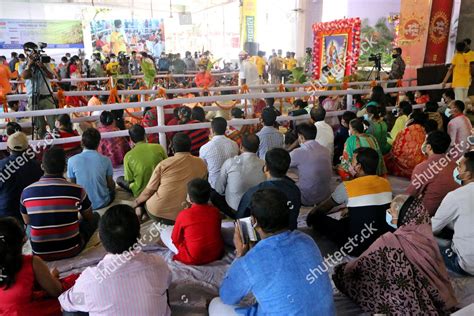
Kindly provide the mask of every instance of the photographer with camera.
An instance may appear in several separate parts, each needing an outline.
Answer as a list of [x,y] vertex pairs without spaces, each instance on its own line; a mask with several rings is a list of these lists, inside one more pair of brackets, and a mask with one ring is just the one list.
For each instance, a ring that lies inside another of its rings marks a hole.
[[[24,51],[27,58],[27,62],[19,66],[19,72],[22,78],[24,79],[28,97],[28,110],[33,111],[40,110],[53,109],[57,108],[54,100],[50,83],[50,79],[53,79],[55,75],[51,68],[50,63],[51,58],[49,56],[42,54],[43,50],[42,49],[46,47],[46,43],[40,43],[39,47],[34,43],[28,42],[24,44]],[[43,138],[46,134],[46,121],[52,131],[55,126],[55,115],[46,116],[46,120],[44,116],[33,117],[33,131],[39,138]]]
[[[392,50],[392,57],[394,60],[390,71],[388,74],[389,76],[389,80],[402,80],[405,72],[406,65],[404,61],[401,56],[402,54],[402,49],[399,47],[397,47]],[[392,88],[397,86],[397,83],[388,83],[387,87]]]

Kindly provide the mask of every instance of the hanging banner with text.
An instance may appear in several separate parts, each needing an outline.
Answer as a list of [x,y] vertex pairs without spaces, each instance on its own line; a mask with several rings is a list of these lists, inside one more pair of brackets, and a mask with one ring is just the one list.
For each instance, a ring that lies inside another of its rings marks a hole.
[[47,48],[84,48],[82,22],[73,20],[56,21],[46,20],[31,20],[9,19],[0,19],[0,49],[22,49],[25,42],[44,42],[48,44]]
[[240,20],[241,28],[241,46],[243,47],[244,43],[249,42],[256,42],[256,22],[257,4],[257,0],[241,0],[241,16]]
[[446,60],[446,55],[449,39],[449,34],[451,17],[453,6],[453,0],[433,0],[427,43],[426,50],[426,54],[424,62],[425,66],[445,64]]
[[416,78],[417,74],[417,68],[423,67],[425,56],[428,34],[430,23],[429,15],[425,12],[431,12],[432,0],[420,0],[416,1],[410,0],[401,0],[401,6],[399,36],[398,42],[403,51],[403,57],[406,63],[406,70],[403,78]]

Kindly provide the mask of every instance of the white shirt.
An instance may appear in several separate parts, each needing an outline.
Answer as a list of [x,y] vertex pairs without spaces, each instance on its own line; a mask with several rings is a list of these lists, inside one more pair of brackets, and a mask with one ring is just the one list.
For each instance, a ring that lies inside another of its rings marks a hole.
[[320,121],[315,123],[316,129],[317,127],[317,132],[316,141],[321,145],[325,147],[330,151],[331,158],[331,162],[334,154],[334,132],[331,126],[325,122],[324,121]]
[[246,60],[241,63],[239,73],[239,80],[245,79],[246,81],[246,85],[250,86],[254,85],[258,85],[259,81],[259,76],[257,66],[253,63],[247,60]]
[[447,194],[432,219],[432,228],[434,233],[438,233],[446,226],[452,226],[454,230],[454,234],[451,247],[458,256],[460,265],[463,270],[474,275],[474,187],[474,183],[470,183],[458,189]]
[[258,156],[254,153],[245,152],[240,155],[226,160],[221,169],[220,175],[215,186],[215,190],[221,195],[225,194],[226,201],[229,206],[235,210],[237,210],[242,196],[251,188],[266,180],[266,178],[263,169],[265,162],[257,157]]
[[233,141],[223,135],[216,135],[206,144],[200,148],[199,153],[199,157],[203,159],[207,165],[209,174],[208,181],[213,189],[217,180],[219,176],[221,168],[223,164],[226,160],[235,156],[239,154],[239,148],[236,142]]

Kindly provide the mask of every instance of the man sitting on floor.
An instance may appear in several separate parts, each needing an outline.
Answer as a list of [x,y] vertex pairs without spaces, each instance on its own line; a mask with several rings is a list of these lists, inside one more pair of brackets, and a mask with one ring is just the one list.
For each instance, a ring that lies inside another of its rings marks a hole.
[[290,168],[296,168],[298,173],[298,180],[297,185],[301,192],[301,200],[303,205],[311,206],[319,203],[330,197],[330,186],[332,175],[332,169],[330,153],[328,149],[320,144],[316,141],[317,129],[313,124],[305,123],[301,123],[297,128],[298,139],[300,147],[294,150],[290,153],[291,161]]
[[299,215],[301,204],[301,194],[300,190],[293,180],[286,176],[290,165],[291,159],[289,153],[285,150],[281,148],[274,148],[265,154],[265,165],[263,169],[265,173],[267,180],[251,188],[245,193],[240,202],[236,216],[238,218],[244,218],[250,216],[250,206],[253,194],[260,189],[269,188],[274,188],[280,191],[287,199],[287,205],[290,210],[289,217],[290,215],[289,226],[291,230],[297,229],[297,220]]
[[225,134],[227,127],[227,121],[221,117],[217,117],[212,120],[211,125],[213,135],[211,140],[200,148],[198,156],[206,162],[209,174],[209,182],[211,187],[215,188],[215,185],[220,173],[222,166],[226,160],[239,154],[239,149],[237,143],[226,137]]
[[413,171],[410,184],[406,191],[407,195],[416,196],[423,194],[423,204],[431,216],[435,215],[436,211],[444,198],[450,192],[456,190],[459,186],[452,177],[453,172],[456,167],[454,157],[446,156],[451,142],[451,139],[447,133],[440,131],[433,131],[428,135],[426,140],[422,147],[422,151],[428,156],[427,160],[417,165]]
[[235,214],[243,195],[252,187],[266,180],[263,170],[265,162],[256,156],[259,146],[259,138],[255,135],[243,136],[241,148],[241,154],[233,158],[229,158],[222,166],[220,175],[216,183],[215,190],[211,195],[212,203],[228,216],[235,219]]
[[167,158],[166,150],[159,144],[147,143],[145,130],[141,125],[135,124],[129,130],[130,138],[135,145],[124,157],[124,176],[117,177],[117,183],[119,186],[132,193],[134,197],[138,197],[145,188],[156,166],[163,160]]
[[448,247],[440,247],[443,258],[448,269],[459,274],[474,276],[474,232],[473,228],[474,218],[474,151],[465,154],[460,163],[453,174],[455,181],[463,185],[458,189],[451,192],[446,195],[432,220],[432,229],[435,234],[440,233],[444,228],[449,227],[453,228],[454,232],[451,243]]
[[183,133],[178,133],[174,135],[172,143],[175,155],[160,162],[154,170],[152,175],[146,187],[134,202],[137,209],[137,214],[141,219],[144,215],[143,204],[147,213],[152,219],[166,225],[174,225],[177,216],[182,209],[186,201],[187,191],[187,183],[193,179],[198,178],[204,179],[207,175],[207,169],[206,165],[202,159],[191,155],[191,140],[189,136]]
[[209,204],[211,188],[208,182],[203,179],[198,178],[190,181],[187,185],[187,189],[190,202],[192,203],[190,207],[181,211],[177,217],[174,227],[169,227],[161,232],[161,239],[166,246],[175,254],[173,258],[185,264],[192,265],[203,265],[220,259],[224,252],[224,244],[221,232],[221,216],[218,209]]
[[[236,251],[236,258],[228,270],[219,290],[220,297],[211,301],[209,308],[209,316],[220,316],[244,314],[249,315],[335,315],[332,287],[327,272],[311,272],[324,265],[322,256],[315,242],[307,235],[298,231],[290,231],[289,212],[286,199],[278,189],[264,189],[256,192],[253,196],[251,206],[251,221],[261,239],[252,249],[241,239],[239,223],[236,225],[234,240]],[[251,292],[258,302],[250,307],[235,306]]]
[[[97,227],[100,215],[92,212],[91,204],[84,189],[78,185],[67,182],[63,177],[66,166],[65,152],[62,148],[54,147],[44,153],[42,167],[45,173],[40,180],[25,188],[21,196],[21,204],[20,208],[24,222],[31,228],[30,239],[33,254],[38,256],[47,261],[58,260],[73,257],[80,253],[87,243]],[[80,214],[83,219],[78,219]]]
[[319,144],[325,147],[329,150],[331,159],[333,159],[334,151],[334,132],[332,128],[329,124],[325,122],[326,110],[321,106],[312,109],[310,112],[311,117],[317,129],[317,133],[316,140]]
[[[344,246],[349,255],[358,256],[364,251],[380,236],[389,230],[386,221],[386,211],[390,206],[392,199],[392,192],[390,183],[387,179],[377,176],[377,169],[379,158],[378,154],[374,149],[361,147],[355,150],[350,168],[355,179],[350,181],[346,181],[338,185],[330,198],[314,208],[308,215],[307,224],[328,237],[340,246]],[[343,204],[347,206],[348,212],[342,215],[339,220],[326,215],[334,208]]]
[[39,180],[43,174],[40,164],[35,158],[35,153],[29,146],[27,136],[21,132],[16,132],[8,137],[7,142],[7,149],[10,155],[0,161],[0,217],[4,217],[11,216],[17,218],[21,223],[22,221],[19,202],[21,194],[24,188]]
[[274,148],[283,148],[284,144],[284,137],[282,133],[278,129],[274,127],[277,118],[277,114],[275,110],[271,108],[265,108],[262,113],[261,119],[263,122],[264,126],[257,134],[260,140],[260,146],[258,152],[258,156],[260,159],[264,159],[267,152],[268,151]]
[[70,158],[68,162],[67,171],[67,176],[71,182],[76,183],[83,187],[86,191],[91,200],[93,209],[95,210],[106,207],[113,202],[115,195],[115,183],[113,179],[113,171],[112,164],[110,159],[98,153],[97,149],[100,143],[101,137],[100,133],[95,128],[88,128],[82,135],[83,152]]
[[140,232],[140,224],[132,208],[126,205],[117,205],[107,210],[100,222],[99,229],[100,238],[104,247],[108,254],[100,261],[96,267],[90,267],[83,271],[73,287],[64,293],[58,298],[63,310],[67,312],[84,312],[93,315],[159,315],[170,316],[171,312],[168,303],[167,291],[171,283],[171,273],[165,261],[159,256],[152,254],[148,254],[137,249]]

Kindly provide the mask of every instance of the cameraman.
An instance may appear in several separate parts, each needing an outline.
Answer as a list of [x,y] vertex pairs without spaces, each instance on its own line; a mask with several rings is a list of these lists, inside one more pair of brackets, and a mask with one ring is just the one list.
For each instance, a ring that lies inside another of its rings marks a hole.
[[[394,60],[391,67],[391,71],[389,73],[389,80],[400,80],[403,78],[405,71],[406,66],[404,61],[401,56],[402,54],[402,49],[399,47],[397,47],[392,50],[392,57]],[[391,88],[398,86],[396,82],[392,83],[388,83],[386,87]]]
[[[56,107],[55,103],[50,93],[51,89],[50,80],[55,76],[51,68],[49,63],[42,63],[41,49],[34,43],[28,42],[24,44],[24,51],[27,58],[27,62],[19,66],[19,72],[22,78],[24,79],[28,97],[28,110],[38,110],[55,109]],[[39,138],[43,138],[46,134],[46,122],[44,116],[33,117],[33,123]],[[55,115],[46,116],[47,123],[50,127],[51,131],[55,126]],[[37,104],[33,105],[33,96],[36,92],[38,93]]]

